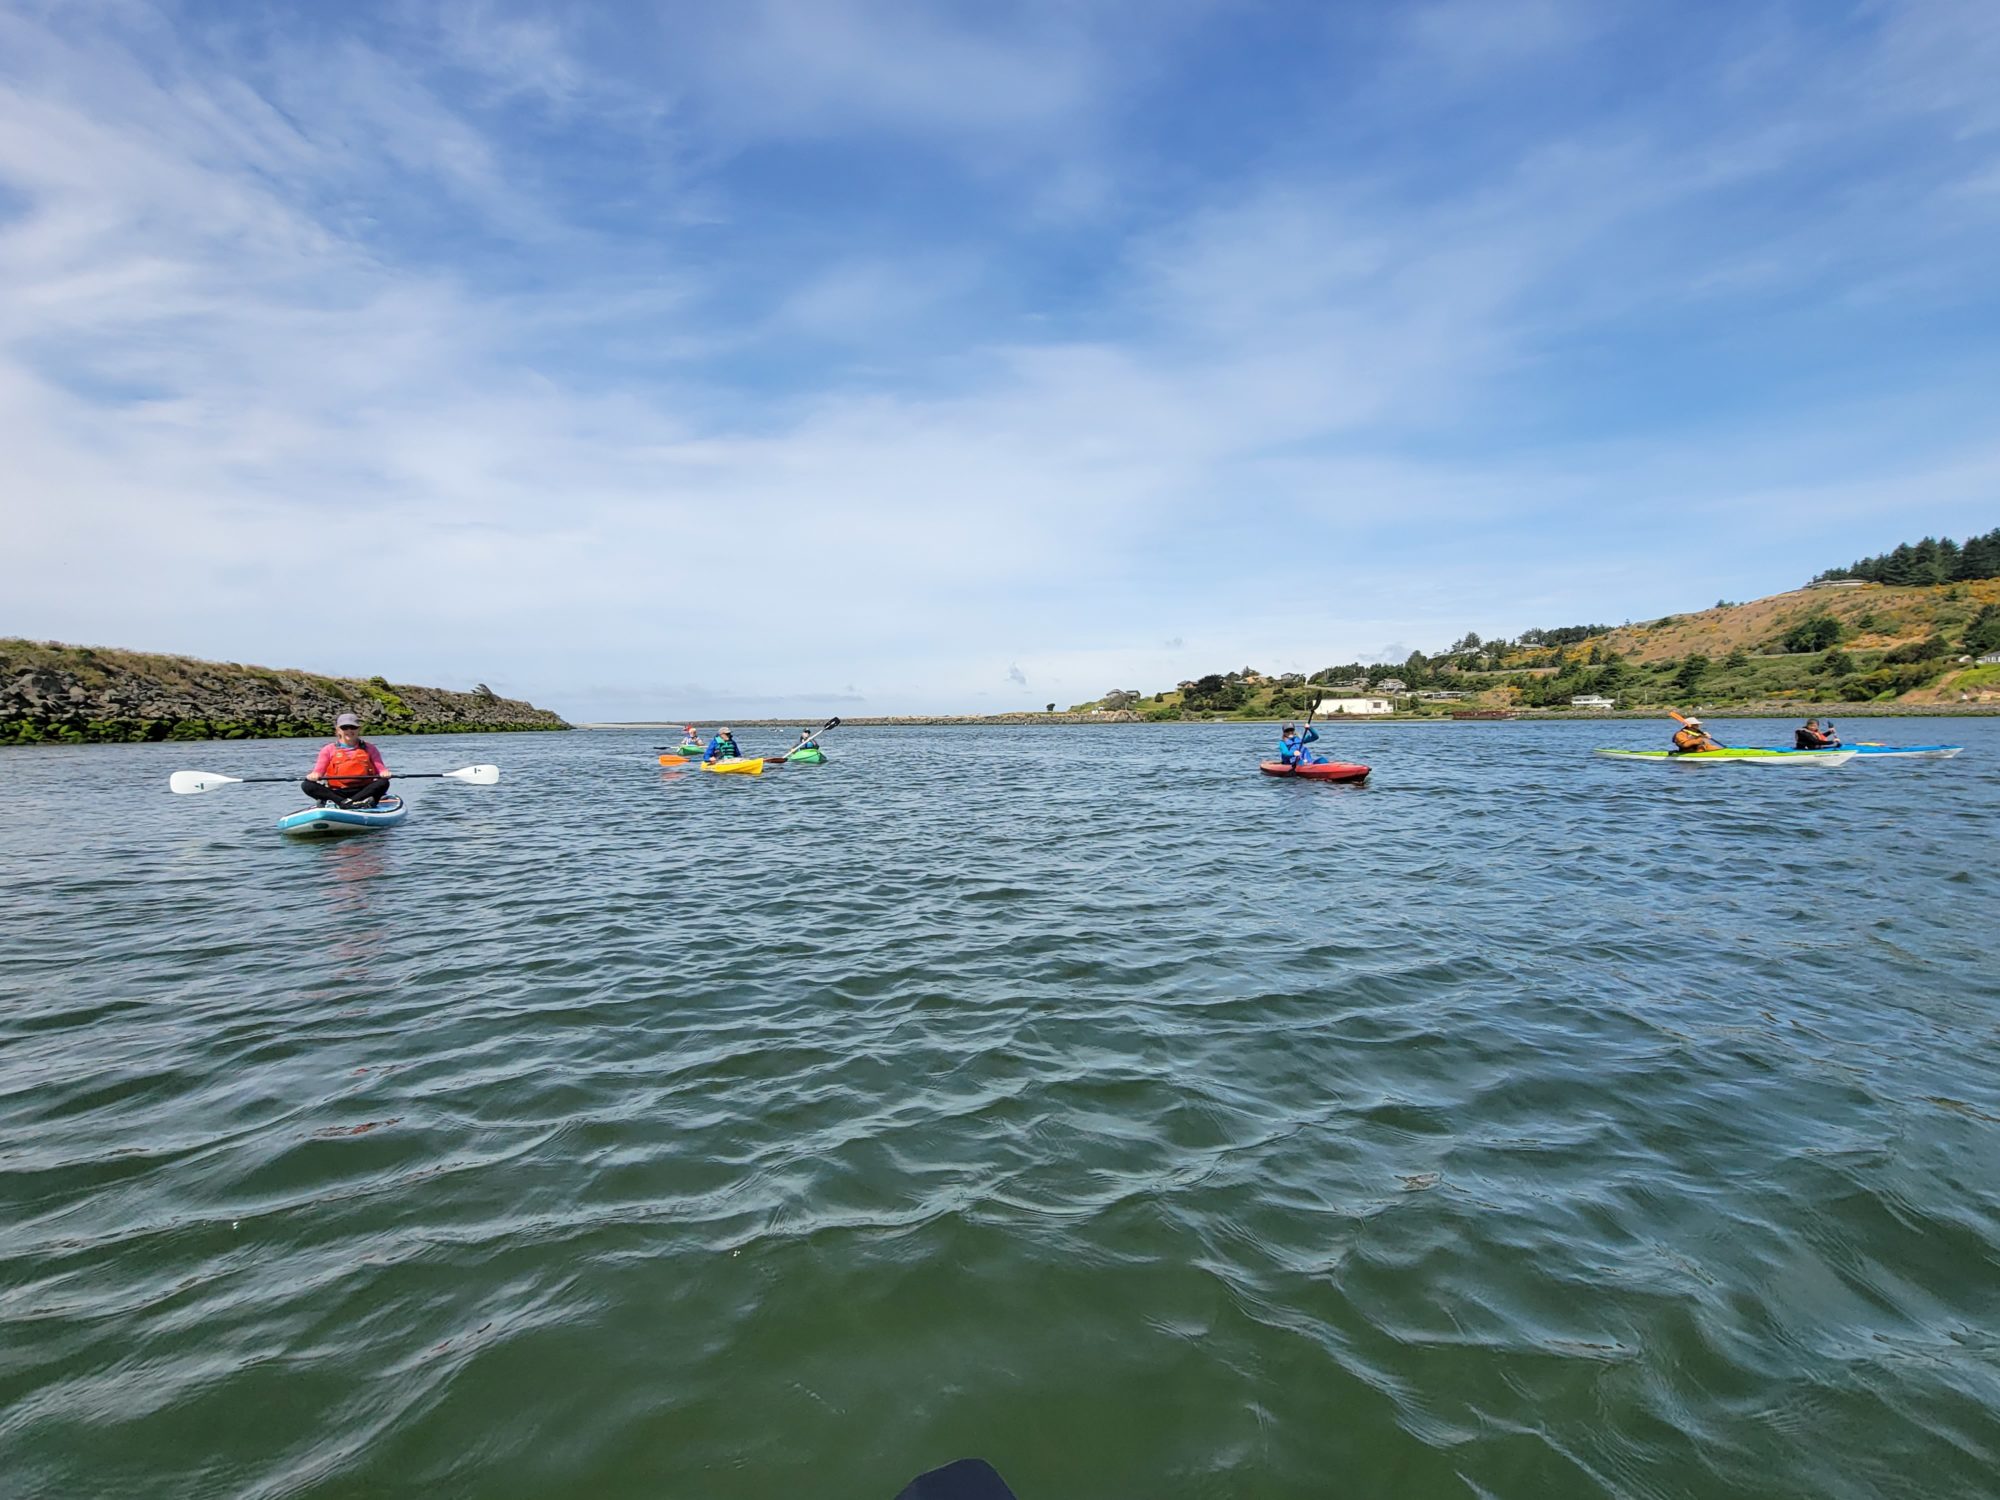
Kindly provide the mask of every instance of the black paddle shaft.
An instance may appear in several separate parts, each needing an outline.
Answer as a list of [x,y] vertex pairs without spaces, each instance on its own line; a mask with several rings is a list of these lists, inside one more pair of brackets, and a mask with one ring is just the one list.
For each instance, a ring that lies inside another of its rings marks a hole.
[[[265,784],[296,783],[309,777],[293,776],[279,777],[231,778],[228,780],[241,784]],[[385,779],[392,780],[425,779],[443,779],[452,773],[392,773]]]

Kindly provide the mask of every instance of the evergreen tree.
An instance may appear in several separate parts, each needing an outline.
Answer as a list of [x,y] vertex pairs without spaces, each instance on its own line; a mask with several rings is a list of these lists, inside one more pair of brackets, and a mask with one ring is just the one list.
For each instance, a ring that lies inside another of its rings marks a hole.
[[1781,643],[1786,652],[1803,653],[1823,650],[1836,644],[1842,636],[1841,624],[1831,615],[1818,613],[1797,624],[1782,637]]
[[1903,543],[1887,554],[1859,559],[1849,567],[1828,569],[1818,576],[1822,579],[1855,579],[1893,585],[1929,585],[2000,577],[2000,527],[1989,533],[1968,537],[1962,545],[1948,538],[1925,537],[1916,544]]

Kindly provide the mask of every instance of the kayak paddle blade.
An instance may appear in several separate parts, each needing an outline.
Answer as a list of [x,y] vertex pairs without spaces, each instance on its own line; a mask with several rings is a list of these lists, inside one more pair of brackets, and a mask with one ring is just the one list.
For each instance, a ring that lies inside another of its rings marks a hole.
[[241,779],[215,773],[185,770],[173,772],[170,778],[170,789],[173,793],[182,795],[201,793],[229,784],[239,784]]
[[500,778],[500,772],[497,766],[489,764],[479,764],[440,774],[445,778],[456,779],[475,785],[496,785]]

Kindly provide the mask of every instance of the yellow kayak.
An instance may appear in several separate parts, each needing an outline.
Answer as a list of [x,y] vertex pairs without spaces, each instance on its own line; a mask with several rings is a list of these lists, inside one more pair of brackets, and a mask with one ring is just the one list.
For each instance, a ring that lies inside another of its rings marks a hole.
[[762,776],[766,761],[762,758],[746,759],[722,760],[704,763],[703,770],[719,774],[740,774],[754,776]]

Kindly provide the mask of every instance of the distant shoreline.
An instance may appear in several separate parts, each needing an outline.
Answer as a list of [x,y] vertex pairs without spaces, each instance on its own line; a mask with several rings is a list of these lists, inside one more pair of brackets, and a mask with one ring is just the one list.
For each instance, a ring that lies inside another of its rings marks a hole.
[[[842,716],[841,727],[993,728],[1044,725],[1068,727],[1139,727],[1198,728],[1297,723],[1302,716],[1153,720],[1134,715],[1054,714],[895,716]],[[1823,718],[1843,719],[2000,717],[2000,705],[1884,705],[1835,703],[1698,709],[1704,720]],[[1659,721],[1671,719],[1667,708],[1600,711],[1520,710],[1510,719],[1454,719],[1444,715],[1388,715],[1316,717],[1314,727],[1354,725],[1441,725],[1472,728],[1499,723],[1551,723],[1624,720]],[[689,720],[670,721],[588,722],[572,726],[583,731],[656,731],[677,734]],[[726,722],[733,727],[803,729],[811,726],[800,718],[733,718],[703,721],[714,726]]]

